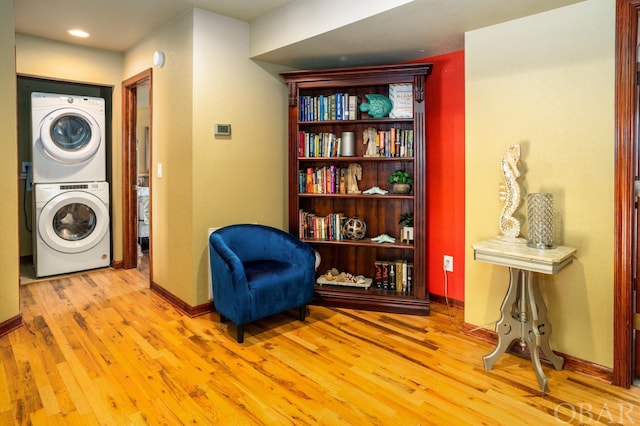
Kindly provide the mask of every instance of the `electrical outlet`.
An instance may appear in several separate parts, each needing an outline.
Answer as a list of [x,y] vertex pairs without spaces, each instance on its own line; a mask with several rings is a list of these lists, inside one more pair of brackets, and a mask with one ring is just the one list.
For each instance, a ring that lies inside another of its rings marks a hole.
[[453,272],[453,256],[445,255],[444,256],[443,267],[444,271]]
[[24,179],[26,181],[25,186],[26,191],[32,191],[32,168],[31,170],[32,163],[30,162],[22,162],[21,167],[21,171],[22,170],[19,176],[20,179]]

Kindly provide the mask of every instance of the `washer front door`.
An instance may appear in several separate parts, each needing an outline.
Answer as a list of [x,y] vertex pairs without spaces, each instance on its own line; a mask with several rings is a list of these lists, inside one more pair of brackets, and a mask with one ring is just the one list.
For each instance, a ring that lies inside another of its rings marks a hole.
[[68,191],[53,198],[42,208],[38,220],[38,229],[40,237],[48,246],[57,251],[65,253],[80,253],[93,247],[103,239],[109,228],[109,213],[105,204],[97,197],[91,193],[80,191]]
[[79,109],[67,107],[58,109],[48,114],[42,121],[40,127],[40,140],[45,153],[53,159],[62,163],[69,164],[81,163],[93,158],[101,144],[101,133],[98,123],[90,114],[84,113]]

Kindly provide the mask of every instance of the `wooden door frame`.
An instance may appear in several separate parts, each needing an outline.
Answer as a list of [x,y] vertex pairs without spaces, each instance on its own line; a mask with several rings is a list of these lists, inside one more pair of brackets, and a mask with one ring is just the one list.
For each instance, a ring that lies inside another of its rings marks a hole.
[[[122,147],[123,201],[122,211],[123,217],[123,268],[128,269],[137,268],[137,195],[136,142],[137,88],[145,84],[149,84],[149,157],[151,163],[152,153],[152,116],[152,92],[152,69],[150,68],[122,82],[122,91],[123,143]],[[150,281],[152,281],[152,246],[151,242],[152,216],[151,202],[148,210],[150,222],[149,267]],[[150,198],[152,192],[151,178],[149,184]]]
[[634,193],[635,167],[634,142],[636,131],[635,127],[636,105],[636,85],[638,14],[640,10],[640,0],[616,0],[615,121],[615,171],[614,176],[615,220],[614,267],[614,342],[613,346],[614,354],[612,383],[627,388],[631,386],[633,379],[632,361],[633,351],[633,336],[632,325],[633,313],[634,213],[635,198]]

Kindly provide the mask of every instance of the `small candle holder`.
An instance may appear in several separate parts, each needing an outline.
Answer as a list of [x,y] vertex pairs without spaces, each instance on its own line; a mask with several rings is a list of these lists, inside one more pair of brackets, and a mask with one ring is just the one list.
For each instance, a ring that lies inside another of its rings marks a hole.
[[347,131],[342,133],[341,138],[341,145],[340,156],[345,157],[351,157],[355,155],[355,136],[354,132]]
[[527,246],[539,249],[549,249],[554,248],[553,241],[553,195],[549,193],[532,193],[527,195],[527,202],[528,224],[529,232]]

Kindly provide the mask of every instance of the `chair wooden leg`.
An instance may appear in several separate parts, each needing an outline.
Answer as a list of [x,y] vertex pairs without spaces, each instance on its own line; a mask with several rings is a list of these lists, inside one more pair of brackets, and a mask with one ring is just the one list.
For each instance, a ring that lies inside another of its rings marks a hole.
[[301,321],[305,321],[306,315],[307,306],[305,305],[303,305],[299,307],[299,320]]
[[244,325],[237,325],[237,342],[239,343],[243,343],[244,339]]

